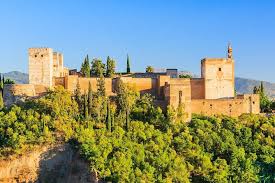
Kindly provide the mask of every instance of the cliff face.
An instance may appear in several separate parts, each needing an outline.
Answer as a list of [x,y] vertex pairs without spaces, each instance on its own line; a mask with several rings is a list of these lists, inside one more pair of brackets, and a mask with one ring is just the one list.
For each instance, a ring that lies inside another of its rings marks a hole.
[[73,183],[77,182],[82,183],[87,183],[94,182],[90,172],[88,164],[79,157],[79,153],[75,152],[70,145],[66,144],[64,145],[57,145],[53,147],[43,147],[37,150],[35,150],[29,153],[16,158],[5,160],[0,160],[0,182],[14,183],[17,182],[30,182],[65,183]]

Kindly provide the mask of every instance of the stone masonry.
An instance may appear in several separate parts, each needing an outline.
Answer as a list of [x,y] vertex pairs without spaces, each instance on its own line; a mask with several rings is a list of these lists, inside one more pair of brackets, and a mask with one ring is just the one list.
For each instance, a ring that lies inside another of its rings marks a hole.
[[[258,95],[247,94],[235,96],[234,87],[235,83],[234,78],[234,62],[232,54],[232,47],[228,46],[228,53],[226,58],[205,58],[201,60],[201,78],[178,78],[167,73],[159,73],[145,74],[147,73],[129,74],[121,77],[122,81],[133,87],[142,94],[149,93],[155,97],[155,104],[166,110],[168,105],[177,108],[179,104],[184,104],[185,111],[188,115],[188,122],[191,118],[191,114],[195,113],[208,115],[223,114],[231,116],[238,116],[244,113],[254,113],[256,114],[260,112],[259,99]],[[11,99],[22,95],[31,97],[43,94],[50,88],[60,85],[71,92],[75,91],[78,81],[82,91],[82,93],[87,92],[89,83],[92,85],[92,90],[97,91],[97,78],[85,78],[78,75],[69,75],[68,69],[63,66],[63,54],[55,52],[50,48],[29,48],[29,85],[16,85],[7,87],[4,91],[4,98],[6,105],[15,102]],[[117,86],[118,77],[113,78],[105,78],[105,86],[107,95],[115,95],[115,89]]]

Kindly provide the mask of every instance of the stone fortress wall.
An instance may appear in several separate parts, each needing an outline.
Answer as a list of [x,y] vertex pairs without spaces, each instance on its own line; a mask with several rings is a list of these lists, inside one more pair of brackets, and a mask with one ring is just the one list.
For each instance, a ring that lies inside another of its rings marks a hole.
[[[172,106],[176,109],[182,103],[185,107],[185,112],[189,115],[187,120],[191,120],[191,114],[195,113],[208,115],[223,114],[231,116],[238,116],[244,113],[260,113],[259,100],[259,96],[247,94],[235,96],[234,91],[234,61],[232,57],[232,49],[230,45],[228,49],[228,54],[227,58],[206,58],[201,60],[201,78],[175,78],[175,72],[173,76],[168,73],[153,73],[149,74],[145,73],[129,74],[121,77],[122,81],[133,87],[142,94],[149,93],[154,96],[156,105],[160,106],[165,110],[168,105]],[[63,55],[54,51],[50,48],[31,48],[29,51],[29,69],[30,85],[15,85],[7,87],[4,92],[6,100],[12,96],[18,96],[22,95],[31,97],[43,94],[49,88],[60,85],[69,91],[74,92],[77,84],[79,82],[82,93],[88,92],[89,83],[91,83],[93,92],[97,90],[97,80],[100,78],[85,78],[78,75],[69,75],[68,69],[63,66]],[[117,86],[118,78],[105,78],[106,95],[115,95],[115,90]],[[9,103],[15,102],[11,100]]]

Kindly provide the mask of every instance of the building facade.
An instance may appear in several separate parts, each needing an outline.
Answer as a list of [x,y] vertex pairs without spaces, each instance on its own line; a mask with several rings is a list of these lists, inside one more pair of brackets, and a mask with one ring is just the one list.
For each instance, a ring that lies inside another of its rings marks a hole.
[[[201,60],[201,78],[178,78],[176,69],[171,69],[161,73],[136,73],[130,74],[120,77],[124,83],[130,85],[142,94],[149,93],[155,98],[155,104],[159,106],[165,110],[168,105],[177,108],[180,104],[184,105],[185,111],[188,117],[187,121],[191,119],[192,113],[209,115],[222,114],[235,117],[245,113],[254,113],[256,114],[260,112],[259,101],[259,96],[254,94],[235,95],[234,83],[234,61],[232,55],[232,49],[229,45],[227,58],[205,58]],[[31,97],[41,95],[46,92],[47,88],[51,88],[60,85],[71,92],[75,91],[78,82],[82,92],[88,91],[89,82],[92,86],[92,90],[97,91],[97,78],[85,78],[80,76],[76,71],[70,72],[63,65],[63,55],[54,51],[50,48],[31,48],[29,51],[29,85],[11,85],[7,86],[4,92],[4,97],[6,104],[15,102],[7,98],[17,97],[22,95]],[[116,95],[115,90],[118,83],[118,77],[112,78],[105,78],[106,95]]]

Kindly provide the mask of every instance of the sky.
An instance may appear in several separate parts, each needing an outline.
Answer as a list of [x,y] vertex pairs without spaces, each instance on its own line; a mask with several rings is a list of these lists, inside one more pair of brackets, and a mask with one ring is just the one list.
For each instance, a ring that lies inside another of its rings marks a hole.
[[34,0],[1,0],[0,5],[0,72],[17,71],[28,72],[28,47],[50,47],[64,55],[65,66],[79,69],[86,54],[91,58],[101,58],[105,63],[107,55],[116,60],[117,71],[126,71],[126,57],[128,53],[131,61],[131,70],[138,72],[145,71],[146,66],[150,65],[156,68],[176,68],[200,74],[200,59],[207,57],[226,57],[227,43],[231,42],[233,49],[233,56],[235,60],[235,76],[275,82],[275,0],[229,0],[225,1],[217,0],[114,0],[46,0],[42,1]]

